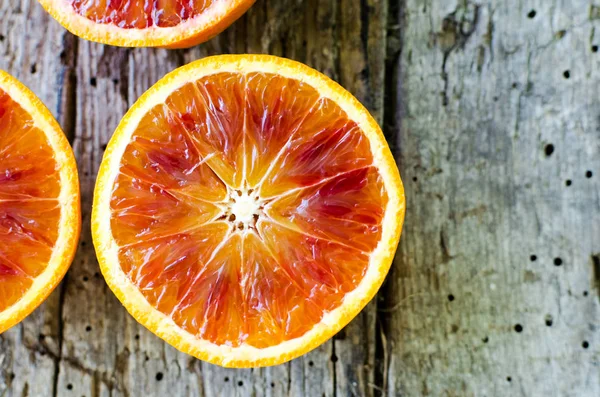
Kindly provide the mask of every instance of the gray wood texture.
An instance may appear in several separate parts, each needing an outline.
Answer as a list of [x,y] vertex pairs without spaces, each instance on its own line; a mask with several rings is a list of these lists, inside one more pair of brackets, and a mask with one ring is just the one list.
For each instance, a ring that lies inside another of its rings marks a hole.
[[[591,396],[600,396],[600,49],[600,0],[260,0],[248,13],[225,32],[204,45],[181,51],[113,48],[77,39],[52,20],[35,0],[1,0],[0,5],[0,66],[28,85],[54,113],[71,141],[78,160],[82,193],[83,229],[79,252],[63,283],[37,311],[0,337],[0,396]],[[93,250],[89,228],[91,200],[96,173],[105,145],[127,108],[160,77],[178,66],[210,54],[247,52],[281,55],[307,63],[331,76],[356,95],[380,122],[396,156],[405,183],[408,209],[402,238],[392,270],[377,298],[343,331],[316,350],[289,363],[273,368],[234,370],[209,365],[177,351],[134,322],[103,282]]]

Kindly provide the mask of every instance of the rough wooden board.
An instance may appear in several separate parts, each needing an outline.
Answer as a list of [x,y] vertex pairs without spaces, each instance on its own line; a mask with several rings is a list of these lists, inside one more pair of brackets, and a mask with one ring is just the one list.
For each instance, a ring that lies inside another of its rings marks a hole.
[[[526,396],[600,396],[600,311],[598,273],[594,274],[592,256],[600,251],[600,54],[591,49],[600,43],[597,33],[600,23],[588,1],[471,1],[409,0],[395,11],[401,16],[401,52],[394,63],[397,81],[395,126],[399,131],[396,148],[407,189],[408,210],[403,238],[385,292],[389,312],[382,313],[389,352],[387,387],[388,395],[475,396],[521,395]],[[547,156],[544,148],[553,143],[555,152]],[[555,266],[555,258],[562,258],[562,265]],[[514,329],[518,323],[524,328],[520,333]]]
[[[92,396],[151,395],[262,396],[379,395],[384,388],[388,396],[549,395],[595,396],[600,394],[599,285],[594,279],[592,255],[598,255],[600,205],[599,178],[600,127],[599,110],[600,54],[590,50],[599,43],[600,5],[590,6],[590,1],[500,1],[389,0],[260,0],[242,20],[207,44],[185,51],[115,49],[75,39],[47,17],[35,0],[7,0],[0,5],[0,66],[23,80],[46,102],[73,140],[82,180],[84,231],[76,260],[61,289],[23,323],[0,336],[0,396]],[[106,142],[125,111],[145,89],[174,67],[213,53],[265,52],[301,60],[333,77],[357,95],[384,125],[405,180],[409,207],[403,238],[389,282],[379,298],[337,337],[308,355],[283,366],[254,370],[229,370],[202,363],[171,348],[136,323],[119,304],[100,277],[89,233],[89,212],[95,174]],[[553,142],[555,153],[546,157],[544,146]],[[555,256],[564,260],[560,267],[553,266]],[[513,330],[517,322],[525,328],[520,334]]]

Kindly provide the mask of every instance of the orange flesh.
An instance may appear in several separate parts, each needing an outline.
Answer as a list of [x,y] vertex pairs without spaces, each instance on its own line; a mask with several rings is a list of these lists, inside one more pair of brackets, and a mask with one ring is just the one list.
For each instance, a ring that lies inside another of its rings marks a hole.
[[[368,268],[370,254],[376,247],[381,236],[381,223],[388,198],[381,178],[373,162],[368,140],[357,125],[331,100],[320,97],[313,88],[298,81],[274,75],[258,73],[245,74],[221,73],[188,83],[171,94],[164,105],[155,106],[140,122],[121,160],[120,172],[115,181],[111,202],[113,236],[119,247],[120,264],[125,273],[153,306],[191,334],[219,345],[239,346],[244,343],[260,348],[272,346],[303,335],[322,319],[326,313],[340,306],[345,295],[357,287]],[[247,214],[234,204],[244,200],[253,211]]]
[[68,0],[75,11],[80,15],[94,22],[104,24],[111,24],[126,29],[143,29],[153,27],[172,27],[195,17],[203,12],[218,0]]
[[21,298],[30,287],[34,279],[46,268],[58,235],[58,225],[60,217],[60,209],[58,198],[60,192],[59,175],[53,152],[47,141],[44,133],[35,127],[32,117],[0,88],[0,312],[5,310]]

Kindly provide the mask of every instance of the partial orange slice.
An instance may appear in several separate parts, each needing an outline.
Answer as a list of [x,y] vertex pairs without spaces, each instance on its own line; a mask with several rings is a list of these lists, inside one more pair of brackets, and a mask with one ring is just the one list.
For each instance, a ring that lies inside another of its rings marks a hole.
[[74,34],[88,40],[116,46],[133,47],[153,47],[184,48],[196,45],[209,39],[224,30],[249,9],[256,0],[88,0],[38,0],[42,5],[61,25]]
[[329,78],[297,62],[265,55],[216,56],[188,64],[163,78],[136,102],[118,126],[102,161],[94,195],[92,231],[101,269],[111,289],[138,321],[178,349],[212,363],[233,367],[267,366],[282,363],[317,347],[346,325],[374,296],[388,272],[400,235],[405,209],[404,194],[398,170],[378,124],[355,98]]
[[14,78],[0,70],[0,333],[18,323],[42,303],[60,281],[71,264],[77,245],[80,228],[79,188],[76,163],[69,143],[52,115],[34,94]]

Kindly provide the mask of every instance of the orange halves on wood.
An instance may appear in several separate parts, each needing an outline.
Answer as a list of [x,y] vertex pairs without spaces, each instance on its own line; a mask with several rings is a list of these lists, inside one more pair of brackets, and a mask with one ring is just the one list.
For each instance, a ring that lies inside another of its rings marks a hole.
[[38,0],[47,11],[62,25],[74,34],[85,39],[111,45],[129,47],[152,47],[185,48],[204,42],[224,30],[245,12],[256,0],[138,0]]
[[80,228],[79,189],[76,163],[69,143],[51,114],[34,94],[7,73],[0,71],[0,333],[19,322],[36,308],[52,291],[60,281],[70,265],[76,249]]
[[274,365],[299,356],[324,342],[351,320],[377,292],[391,264],[400,235],[405,209],[403,189],[394,159],[376,122],[356,99],[333,81],[302,64],[272,56],[244,55],[206,58],[183,67],[164,77],[135,103],[118,127],[104,155],[95,190],[92,226],[94,242],[103,274],[112,290],[137,320],[180,350],[216,364],[235,367]]

